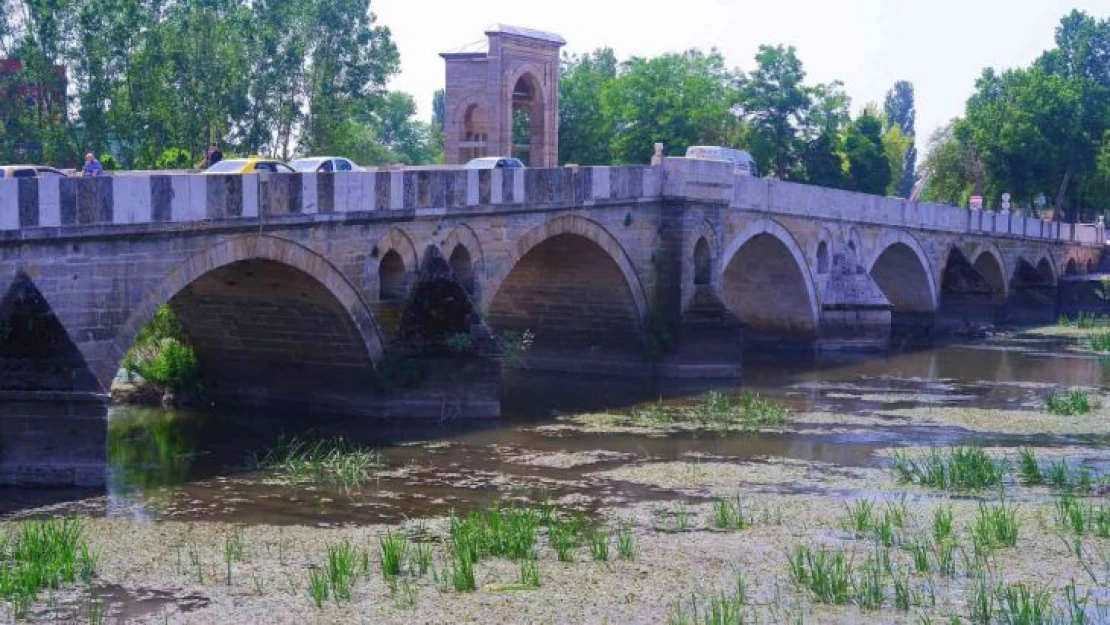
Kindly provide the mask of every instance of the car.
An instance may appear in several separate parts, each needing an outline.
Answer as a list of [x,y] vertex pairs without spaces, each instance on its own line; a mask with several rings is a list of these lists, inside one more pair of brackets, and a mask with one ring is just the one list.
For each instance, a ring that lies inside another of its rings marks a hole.
[[289,162],[289,166],[298,172],[311,173],[318,173],[352,171],[360,171],[363,169],[349,159],[341,157],[323,156],[318,157],[311,157],[299,158]]
[[747,151],[717,146],[689,146],[685,154],[685,158],[726,161],[732,163],[737,174],[754,177],[758,177],[759,173],[756,163],[752,156]]
[[253,155],[245,158],[235,158],[222,160],[204,171],[203,174],[244,174],[264,172],[275,173],[295,173],[290,166],[279,160]]
[[507,157],[480,157],[471,160],[464,165],[468,169],[517,169],[526,167],[520,159]]
[[63,171],[48,166],[32,165],[7,165],[5,166],[0,166],[0,178],[26,178],[49,177],[67,177]]

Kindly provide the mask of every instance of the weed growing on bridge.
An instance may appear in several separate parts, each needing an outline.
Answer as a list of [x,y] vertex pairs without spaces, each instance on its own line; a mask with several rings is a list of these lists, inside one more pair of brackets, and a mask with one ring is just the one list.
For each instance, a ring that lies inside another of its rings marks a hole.
[[904,452],[898,451],[894,453],[892,467],[900,481],[947,490],[981,489],[1001,485],[1009,467],[1006,462],[993,459],[980,448],[972,447],[956,447],[943,454],[935,449],[917,459],[911,459]]
[[281,442],[261,455],[253,454],[247,458],[247,467],[256,470],[271,470],[277,472],[282,479],[292,484],[316,483],[337,484],[346,487],[358,486],[369,479],[374,470],[383,466],[380,456],[376,451],[362,449],[340,437],[324,439],[312,442],[295,437]]
[[53,589],[78,582],[89,583],[95,574],[99,556],[91,550],[84,534],[84,524],[78,519],[65,518],[25,522],[18,525],[11,532],[0,537],[0,598],[10,601],[13,614],[21,619],[34,603],[42,589]]
[[1053,391],[1048,393],[1044,398],[1045,408],[1052,414],[1064,416],[1084,415],[1099,407],[1098,399],[1091,399],[1087,393],[1080,389],[1073,389],[1068,391],[1061,392]]

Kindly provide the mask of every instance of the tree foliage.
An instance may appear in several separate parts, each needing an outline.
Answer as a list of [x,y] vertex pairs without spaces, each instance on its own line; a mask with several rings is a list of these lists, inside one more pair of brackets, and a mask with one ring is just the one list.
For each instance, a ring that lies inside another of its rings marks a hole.
[[[926,196],[949,197],[959,188],[971,188],[984,194],[987,206],[999,206],[1001,193],[1010,193],[1016,206],[1028,208],[1038,205],[1037,198],[1043,198],[1059,217],[1091,219],[1098,210],[1110,208],[1110,190],[1101,183],[1100,157],[1110,125],[1110,19],[1098,19],[1080,11],[1073,11],[1061,20],[1056,30],[1055,48],[1048,50],[1030,66],[1001,72],[987,68],[977,81],[975,93],[968,100],[964,116],[956,121],[950,138],[932,147],[944,151],[935,157],[931,153],[925,162],[931,163]],[[968,167],[956,166],[960,154],[966,155]],[[962,173],[963,180],[951,178]]]
[[[354,157],[425,162],[435,158],[434,138],[426,123],[415,120],[410,96],[387,92],[386,82],[399,71],[399,56],[388,28],[378,25],[368,0],[109,0],[0,0],[0,58],[17,59],[23,68],[16,74],[0,73],[0,92],[43,94],[32,102],[0,111],[0,159],[74,164],[85,149],[112,153],[125,167],[164,167],[166,153],[175,153],[174,162],[199,163],[211,141],[220,143],[226,153],[262,153],[287,158],[306,153],[340,153]],[[397,139],[387,146],[378,141],[383,132]]]

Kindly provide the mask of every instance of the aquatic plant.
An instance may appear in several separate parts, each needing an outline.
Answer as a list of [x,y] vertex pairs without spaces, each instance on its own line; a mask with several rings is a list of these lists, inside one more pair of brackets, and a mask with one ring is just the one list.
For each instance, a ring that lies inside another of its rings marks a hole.
[[902,451],[894,451],[892,466],[900,481],[947,490],[957,490],[980,489],[1000,485],[1009,468],[1004,461],[992,459],[981,447],[956,447],[944,453],[934,449],[916,459],[911,459]]
[[1018,469],[1022,479],[1026,485],[1039,485],[1044,483],[1044,475],[1041,470],[1033,449],[1028,447],[1022,447],[1019,452],[1019,458]]
[[845,521],[845,526],[857,536],[862,536],[872,527],[872,520],[871,516],[875,504],[870,500],[865,498],[856,501],[853,505],[845,504],[847,511],[847,517]]
[[1093,349],[1100,352],[1110,352],[1110,331],[1105,331],[1089,335],[1092,348]]
[[788,423],[791,413],[781,404],[748,391],[735,395],[712,390],[690,406],[666,406],[660,402],[634,408],[628,416],[633,423],[644,425],[669,425],[677,423],[686,423],[710,429],[748,431],[764,427],[776,426]]
[[521,585],[527,588],[539,588],[541,585],[541,579],[538,561],[527,558],[520,560],[520,568],[519,581]]
[[1097,509],[1093,503],[1089,503],[1085,506],[1073,497],[1066,495],[1056,501],[1056,520],[1057,524],[1070,530],[1078,536],[1090,534],[1100,538],[1110,538],[1110,505],[1100,503]]
[[702,602],[696,594],[691,594],[688,604],[680,601],[675,604],[668,619],[668,625],[740,625],[757,622],[747,618],[746,608],[748,601],[748,587],[743,575],[738,573],[732,589],[718,591],[710,595]]
[[788,555],[788,570],[792,581],[800,587],[808,589],[819,602],[840,605],[848,603],[851,597],[852,574],[847,555],[843,550],[831,551],[823,548],[815,549],[805,545],[797,545],[794,551]]
[[43,589],[55,589],[78,582],[89,583],[95,575],[100,556],[89,547],[82,520],[74,518],[57,518],[22,522],[0,537],[0,599],[11,602],[13,611],[17,616],[30,609]]
[[451,566],[451,579],[453,587],[457,592],[469,592],[476,590],[476,585],[474,571],[474,562],[469,553],[465,551],[456,551],[453,555]]
[[573,561],[573,554],[579,543],[580,530],[577,524],[570,522],[558,522],[558,521],[548,527],[547,535],[549,544],[556,551],[557,559],[562,562],[569,562]]
[[328,545],[327,550],[326,574],[329,588],[336,602],[351,600],[351,592],[357,573],[358,559],[356,550],[349,541],[345,540],[336,545]]
[[409,573],[416,576],[423,576],[430,570],[433,559],[433,552],[432,545],[425,543],[415,543],[409,552],[408,565]]
[[1022,583],[1000,585],[996,591],[998,602],[999,622],[1015,625],[1046,625],[1057,622],[1055,611],[1052,607],[1052,598],[1049,592],[1043,589],[1036,590]]
[[713,503],[713,523],[716,528],[722,530],[741,530],[751,526],[753,521],[750,516],[746,514],[743,502],[738,493],[733,500],[722,498],[715,499]]
[[242,528],[237,527],[225,535],[225,540],[223,553],[226,567],[226,583],[228,586],[232,585],[232,566],[234,562],[242,561],[244,556],[244,543],[242,535]]
[[450,529],[452,541],[457,548],[467,552],[472,562],[476,563],[486,556],[503,557],[514,560],[535,557],[535,546],[537,539],[540,516],[538,510],[522,507],[499,507],[473,512],[464,517],[451,516]]
[[886,558],[884,553],[874,553],[867,557],[857,573],[852,579],[853,600],[856,605],[865,610],[871,610],[881,608],[885,601],[885,586]]
[[247,467],[256,470],[273,470],[284,480],[292,484],[319,483],[340,485],[352,488],[369,480],[375,470],[384,466],[377,451],[363,449],[341,437],[322,439],[310,442],[300,437],[284,439],[261,455],[252,453],[247,460]]
[[1020,524],[1015,506],[1008,505],[1005,501],[1001,501],[996,505],[988,505],[980,501],[975,523],[971,529],[971,534],[974,541],[983,546],[990,547],[1000,546],[1005,547],[1012,547],[1016,546]]
[[617,547],[619,556],[624,560],[630,561],[635,560],[638,552],[631,523],[626,523],[621,525],[617,533]]
[[311,598],[318,609],[323,607],[323,603],[329,598],[329,582],[327,574],[323,571],[319,569],[314,568],[309,571],[309,580],[308,587]]
[[400,575],[408,550],[408,539],[402,534],[395,534],[388,530],[384,536],[379,537],[379,556],[381,573],[384,579],[389,580]]
[[610,556],[609,534],[602,529],[598,529],[588,533],[588,540],[591,557],[596,561],[607,562]]
[[1051,462],[1046,472],[1046,480],[1053,488],[1069,492],[1074,491],[1087,492],[1092,489],[1094,479],[1090,471],[1084,467],[1078,467],[1073,471],[1064,460]]
[[1044,396],[1044,405],[1046,410],[1052,414],[1062,416],[1071,416],[1084,415],[1099,407],[1098,399],[1092,399],[1083,389],[1072,389],[1064,392],[1052,391]]

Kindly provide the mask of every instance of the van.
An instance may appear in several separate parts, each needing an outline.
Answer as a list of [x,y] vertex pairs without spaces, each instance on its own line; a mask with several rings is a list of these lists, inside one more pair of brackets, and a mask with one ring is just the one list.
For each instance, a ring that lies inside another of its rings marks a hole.
[[747,151],[716,146],[691,146],[686,150],[685,158],[725,161],[733,163],[736,174],[755,177],[759,176],[757,165],[751,155]]

